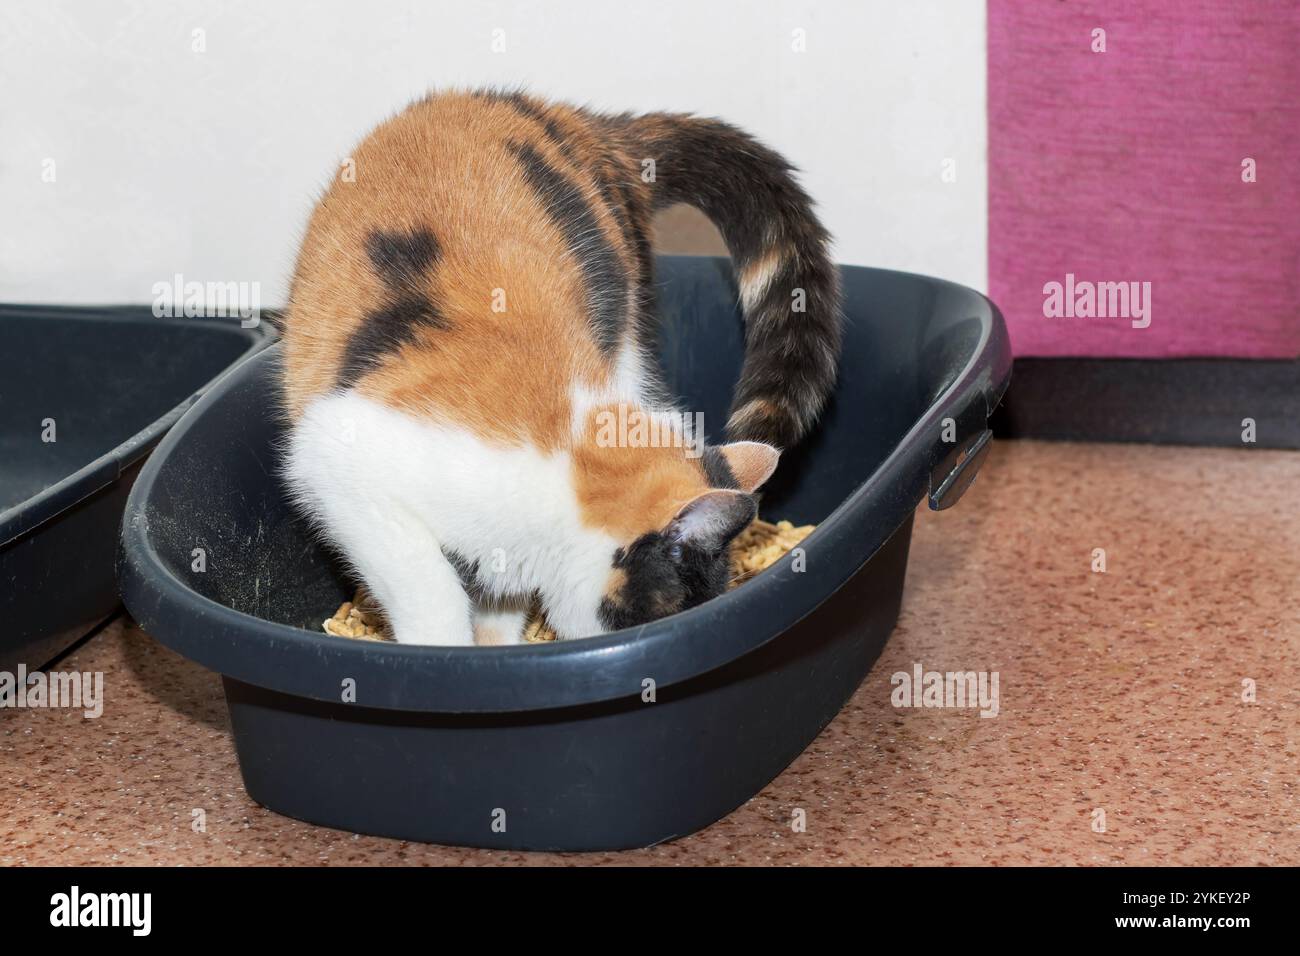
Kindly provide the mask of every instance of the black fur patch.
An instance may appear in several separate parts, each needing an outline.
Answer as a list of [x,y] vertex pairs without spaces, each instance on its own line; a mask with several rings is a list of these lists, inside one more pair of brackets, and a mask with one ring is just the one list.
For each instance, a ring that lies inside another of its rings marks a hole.
[[707,445],[702,456],[702,464],[707,478],[711,487],[721,489],[739,489],[739,484],[727,460],[718,446]]
[[442,553],[458,574],[463,588],[472,599],[477,599],[482,593],[482,587],[478,580],[479,560],[470,561],[456,551],[444,548]]
[[[664,531],[648,532],[614,554],[613,569],[622,571],[625,578],[616,592],[605,596],[598,610],[601,622],[613,629],[639,625],[700,604],[725,592],[731,576],[729,543],[752,521],[756,511],[755,497],[717,492],[723,499],[698,499],[685,509]],[[696,506],[709,507],[704,515],[692,510]]]
[[627,211],[627,234],[630,238],[639,266],[639,278],[643,293],[648,295],[652,289],[654,257],[649,232],[650,212],[643,208],[643,203],[632,188],[620,183],[614,185]]
[[605,596],[597,612],[606,628],[615,629],[636,626],[698,605],[724,592],[730,579],[730,563],[727,548],[712,552],[687,544],[680,544],[680,556],[674,556],[674,542],[664,532],[651,532],[638,538],[627,547],[616,552],[614,567],[625,572],[626,580],[616,594]]
[[407,234],[383,231],[372,232],[367,238],[366,249],[374,269],[387,286],[394,288],[404,288],[416,281],[440,257],[441,251],[436,239],[428,229],[420,229]]
[[545,119],[545,110],[543,106],[531,98],[521,90],[506,91],[489,89],[478,91],[474,95],[493,101],[507,103],[523,115],[531,119],[541,120]]
[[[629,217],[630,198],[626,187],[615,179],[616,159],[603,152],[601,161],[593,166],[580,162],[568,138],[555,119],[547,114],[543,107],[519,91],[506,94],[488,94],[496,100],[510,103],[520,114],[541,124],[547,138],[574,167],[589,171],[595,180],[605,204],[614,218],[628,248],[638,254],[643,244],[648,247],[648,239],[634,229]],[[649,281],[648,275],[643,270],[642,281]]]
[[612,354],[619,345],[626,321],[627,275],[617,253],[607,240],[594,213],[577,186],[553,167],[530,144],[510,143],[509,148],[519,159],[526,177],[547,208],[549,214],[564,235],[567,246],[578,262],[586,286],[589,320],[595,341],[604,354]]
[[367,237],[366,250],[374,270],[386,287],[387,299],[381,306],[369,312],[348,341],[338,377],[340,387],[345,387],[357,378],[380,366],[384,359],[417,339],[420,331],[425,328],[447,329],[449,325],[434,303],[420,287],[423,278],[440,257],[440,249],[434,235],[425,228],[410,233],[374,232]]
[[637,337],[644,344],[652,343],[657,330],[653,291],[653,256],[648,230],[650,214],[630,181],[621,177],[635,175],[625,168],[620,154],[614,149],[606,148],[617,135],[618,127],[610,118],[581,109],[576,110],[598,141],[598,158],[592,162],[582,162],[559,123],[549,114],[544,104],[519,91],[484,90],[475,94],[481,97],[509,104],[521,115],[540,124],[547,139],[575,169],[586,171],[593,177],[604,204],[614,219],[625,247],[637,263],[635,285]]
[[547,138],[561,153],[567,160],[575,165],[579,165],[573,148],[557,121],[547,113],[546,108],[520,91],[514,91],[507,93],[491,92],[484,95],[491,99],[509,104],[522,116],[540,123]]
[[415,340],[419,329],[427,327],[448,328],[447,324],[430,301],[424,297],[403,297],[369,313],[348,341],[340,374],[340,384],[346,384],[380,366],[385,358]]

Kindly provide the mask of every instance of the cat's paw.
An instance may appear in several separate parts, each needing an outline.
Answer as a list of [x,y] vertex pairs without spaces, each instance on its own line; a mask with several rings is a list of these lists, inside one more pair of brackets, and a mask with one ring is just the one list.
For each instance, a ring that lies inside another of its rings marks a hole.
[[479,646],[512,646],[526,643],[524,637],[527,618],[526,609],[495,609],[489,610],[481,608],[476,611],[473,629],[475,644]]
[[467,620],[462,622],[444,621],[433,621],[416,624],[401,622],[395,622],[393,626],[393,637],[396,642],[402,644],[429,646],[471,646],[475,645],[474,630]]

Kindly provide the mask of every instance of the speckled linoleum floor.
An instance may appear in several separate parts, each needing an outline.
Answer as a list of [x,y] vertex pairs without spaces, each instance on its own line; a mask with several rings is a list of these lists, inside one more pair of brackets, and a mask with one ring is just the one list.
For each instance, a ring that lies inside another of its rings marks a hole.
[[[153,643],[126,619],[118,619],[57,668],[106,672],[105,711],[97,721],[64,710],[0,711],[0,864],[497,864],[502,863],[777,864],[1300,864],[1300,508],[1300,453],[1019,442],[998,444],[966,499],[951,512],[918,514],[902,618],[880,661],[846,708],[796,762],[749,803],[705,831],[647,851],[584,855],[517,854],[420,845],[317,828],[266,812],[244,794],[230,741],[219,679]],[[972,710],[894,709],[890,676],[917,663],[928,669],[998,671],[1000,713],[983,720]],[[807,813],[804,833],[789,825],[796,807]],[[1091,570],[1097,548],[1105,549],[1106,573]],[[207,815],[202,833],[192,827],[196,807]],[[1255,701],[1243,700],[1244,681],[1254,682]]]

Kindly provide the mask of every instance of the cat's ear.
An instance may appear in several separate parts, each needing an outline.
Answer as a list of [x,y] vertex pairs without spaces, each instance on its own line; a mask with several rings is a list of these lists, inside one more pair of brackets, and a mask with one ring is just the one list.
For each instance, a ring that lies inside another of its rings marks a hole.
[[720,550],[750,524],[757,512],[757,502],[752,495],[732,490],[711,490],[696,497],[684,506],[670,524],[668,530],[669,537],[675,541],[691,544],[709,551]]
[[719,450],[725,460],[741,491],[749,493],[754,491],[766,482],[775,470],[779,460],[780,451],[771,445],[753,441],[738,441],[720,446]]

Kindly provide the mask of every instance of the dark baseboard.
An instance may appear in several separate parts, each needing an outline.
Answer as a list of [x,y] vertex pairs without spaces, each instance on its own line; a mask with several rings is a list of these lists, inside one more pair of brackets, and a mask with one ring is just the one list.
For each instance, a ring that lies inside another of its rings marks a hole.
[[[995,436],[1013,438],[1300,449],[1300,360],[1179,359],[1169,360],[1122,359],[1016,358],[1010,388],[991,421]],[[1243,442],[1244,418],[1255,421],[1255,445]]]

